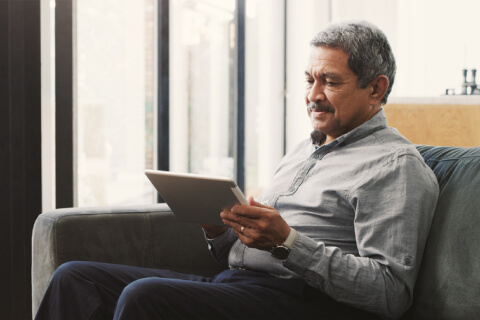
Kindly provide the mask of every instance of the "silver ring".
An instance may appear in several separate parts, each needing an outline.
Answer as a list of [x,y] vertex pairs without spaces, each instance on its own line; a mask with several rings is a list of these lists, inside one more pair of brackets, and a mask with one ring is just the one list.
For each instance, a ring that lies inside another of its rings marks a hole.
[[243,225],[240,229],[240,232],[243,234],[245,228]]

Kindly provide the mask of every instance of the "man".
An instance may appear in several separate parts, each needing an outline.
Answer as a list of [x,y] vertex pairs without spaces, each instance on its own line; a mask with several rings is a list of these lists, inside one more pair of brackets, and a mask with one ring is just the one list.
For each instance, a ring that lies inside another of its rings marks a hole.
[[211,279],[159,270],[86,262],[67,263],[56,271],[37,314],[37,319],[194,319],[313,319],[331,318],[372,319],[377,315],[389,318],[398,318],[407,310],[412,301],[413,290],[438,194],[436,179],[412,144],[388,126],[382,106],[387,100],[395,77],[395,61],[386,37],[379,29],[365,21],[330,25],[313,39],[310,59],[306,71],[306,107],[314,129],[311,138],[301,143],[282,160],[270,185],[257,202],[250,198],[250,205],[240,205],[220,214],[228,228],[203,225],[212,254],[228,269]]

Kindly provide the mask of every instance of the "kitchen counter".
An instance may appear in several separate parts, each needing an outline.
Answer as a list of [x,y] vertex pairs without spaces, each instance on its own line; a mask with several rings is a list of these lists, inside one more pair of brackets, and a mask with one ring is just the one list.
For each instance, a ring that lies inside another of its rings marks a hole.
[[416,144],[422,144],[442,146],[458,146],[469,147],[480,146],[480,96],[442,96],[434,97],[390,98],[388,103],[384,107],[387,117],[389,125],[398,129],[407,139]]

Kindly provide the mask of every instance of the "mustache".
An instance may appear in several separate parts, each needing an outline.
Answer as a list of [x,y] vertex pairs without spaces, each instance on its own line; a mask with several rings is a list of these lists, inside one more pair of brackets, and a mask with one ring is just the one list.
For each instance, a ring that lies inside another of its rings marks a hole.
[[309,111],[324,112],[328,112],[335,113],[335,109],[333,107],[320,104],[316,102],[309,102],[307,106],[307,107]]

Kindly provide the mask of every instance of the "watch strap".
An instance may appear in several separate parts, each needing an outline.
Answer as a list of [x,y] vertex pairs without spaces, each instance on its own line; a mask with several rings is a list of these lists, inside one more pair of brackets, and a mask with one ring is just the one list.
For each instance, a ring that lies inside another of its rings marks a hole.
[[284,246],[291,250],[296,239],[298,235],[298,233],[295,229],[291,228],[290,227],[290,232],[285,241],[283,244],[283,246]]

